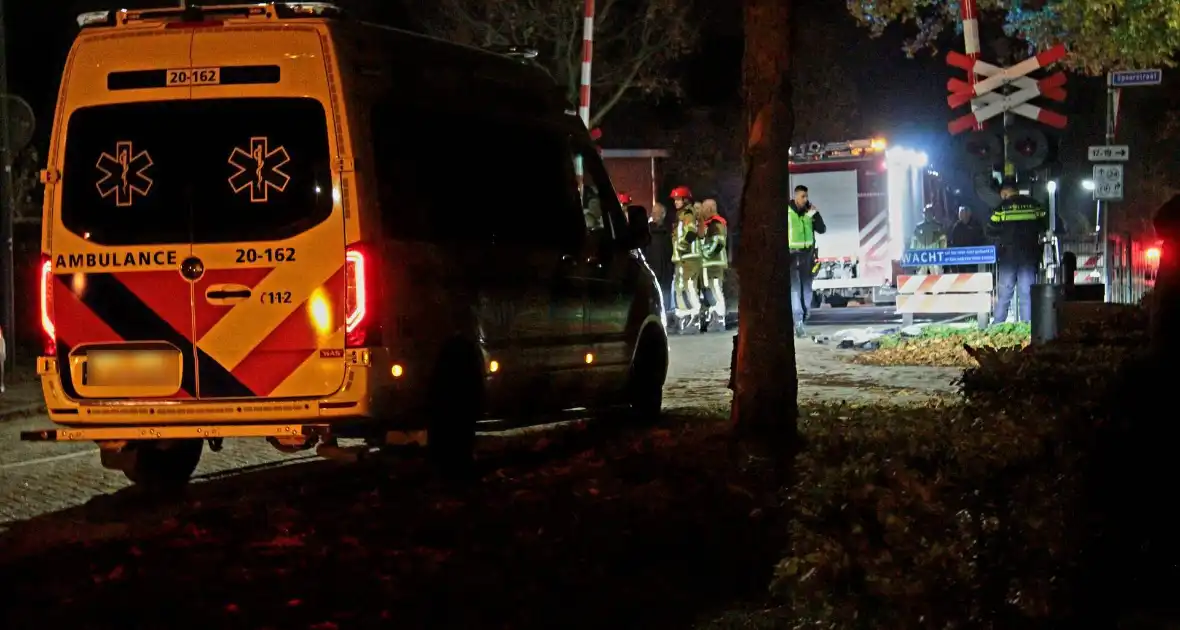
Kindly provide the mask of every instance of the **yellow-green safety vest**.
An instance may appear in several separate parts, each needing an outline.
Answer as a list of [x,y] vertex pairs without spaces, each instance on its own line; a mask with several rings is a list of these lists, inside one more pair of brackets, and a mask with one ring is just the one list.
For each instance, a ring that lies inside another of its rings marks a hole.
[[1006,208],[998,210],[992,214],[990,220],[994,223],[1003,223],[1038,220],[1045,218],[1047,214],[1044,209],[1036,205],[1019,204],[1015,204]]
[[812,217],[807,216],[798,212],[792,208],[788,208],[788,215],[789,219],[788,226],[788,243],[789,249],[796,250],[812,249],[815,245]]

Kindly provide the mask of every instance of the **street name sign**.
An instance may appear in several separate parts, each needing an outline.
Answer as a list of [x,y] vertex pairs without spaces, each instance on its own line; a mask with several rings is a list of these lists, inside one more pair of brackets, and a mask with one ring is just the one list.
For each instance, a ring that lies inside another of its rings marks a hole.
[[1124,162],[1129,160],[1129,146],[1125,145],[1107,145],[1105,146],[1090,146],[1088,151],[1089,161],[1096,162]]
[[1092,179],[1095,185],[1094,196],[1095,200],[1114,201],[1123,200],[1124,190],[1124,167],[1120,164],[1098,164],[1093,166]]
[[907,250],[902,253],[901,267],[919,267],[929,265],[969,265],[994,264],[996,260],[996,251],[994,245],[984,246],[935,249],[915,250]]
[[1158,69],[1147,69],[1145,70],[1128,70],[1111,72],[1108,76],[1108,84],[1112,87],[1132,87],[1154,85],[1162,84],[1162,70]]

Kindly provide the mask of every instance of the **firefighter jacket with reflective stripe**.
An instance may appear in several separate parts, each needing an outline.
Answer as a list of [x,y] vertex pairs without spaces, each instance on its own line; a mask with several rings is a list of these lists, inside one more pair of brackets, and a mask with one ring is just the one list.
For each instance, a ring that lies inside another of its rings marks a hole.
[[673,244],[673,262],[699,261],[701,257],[701,242],[695,222],[686,224],[683,220],[677,223]]
[[821,216],[818,212],[808,218],[806,209],[800,210],[793,200],[789,202],[788,221],[788,247],[792,250],[809,250],[815,248],[815,234],[822,234],[826,232],[826,227]]
[[719,215],[713,215],[704,221],[704,236],[702,240],[701,251],[704,267],[724,268],[728,266],[727,245],[727,221]]
[[1040,239],[1043,233],[1048,230],[1048,214],[1042,205],[1033,198],[1023,195],[1016,195],[1004,201],[992,214],[984,231],[995,242],[997,249],[997,263],[1034,263],[1040,260],[1042,256]]
[[947,238],[942,226],[935,221],[927,220],[917,225],[910,244],[910,249],[914,250],[937,249],[945,248],[947,245]]

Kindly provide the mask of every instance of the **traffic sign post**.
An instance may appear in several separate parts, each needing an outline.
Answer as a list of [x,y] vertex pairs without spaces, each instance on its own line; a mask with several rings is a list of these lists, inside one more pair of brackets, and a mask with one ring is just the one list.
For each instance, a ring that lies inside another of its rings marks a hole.
[[1149,69],[1145,70],[1134,70],[1116,71],[1109,74],[1109,85],[1114,88],[1147,86],[1152,85],[1157,85],[1162,83],[1162,70],[1158,69]]
[[[1162,82],[1162,69],[1141,69],[1114,71],[1107,74],[1107,101],[1105,147],[1090,147],[1090,161],[1128,161],[1130,148],[1114,144],[1117,125],[1121,88],[1157,85]],[[1109,201],[1121,201],[1124,195],[1123,168],[1121,164],[1095,165],[1093,175],[1095,186],[1094,195],[1102,239],[1103,271],[1106,303],[1112,301],[1112,266],[1106,262],[1110,260],[1109,216],[1110,212]],[[1105,149],[1111,149],[1111,155],[1107,157]],[[1096,158],[1095,153],[1101,154]]]
[[1092,178],[1095,186],[1094,195],[1095,200],[1110,201],[1119,201],[1123,199],[1124,189],[1124,168],[1122,164],[1098,164],[1093,166]]
[[1129,160],[1129,146],[1125,145],[1108,145],[1106,146],[1090,146],[1088,150],[1088,157],[1090,162],[1124,162]]

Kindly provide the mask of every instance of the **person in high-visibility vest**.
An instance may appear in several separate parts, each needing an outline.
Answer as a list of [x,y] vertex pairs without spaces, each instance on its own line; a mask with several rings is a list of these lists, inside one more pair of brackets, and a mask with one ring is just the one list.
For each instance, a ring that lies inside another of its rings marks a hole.
[[808,317],[813,297],[812,284],[816,254],[815,235],[826,233],[826,226],[816,206],[810,203],[807,186],[799,185],[794,188],[794,199],[788,203],[788,245],[791,257],[790,291],[795,335],[800,338],[806,335],[804,325]]
[[728,266],[727,243],[727,221],[720,215],[716,200],[707,198],[702,204],[702,214],[704,218],[702,232],[702,282],[706,296],[710,305],[705,326],[706,330],[725,331],[726,306],[724,294],[724,278]]
[[992,214],[985,228],[985,233],[996,243],[997,291],[992,323],[998,324],[1006,321],[1013,293],[1017,292],[1019,302],[1017,321],[1031,322],[1031,287],[1036,281],[1039,265],[1043,255],[1040,237],[1048,230],[1048,214],[1041,204],[1029,196],[1020,194],[1015,182],[1007,179],[1001,186],[1001,203]]
[[680,333],[693,333],[699,329],[699,318],[701,307],[699,296],[699,287],[702,265],[697,216],[689,205],[679,209],[678,220],[673,238],[673,262],[675,266],[674,295],[676,316]]

